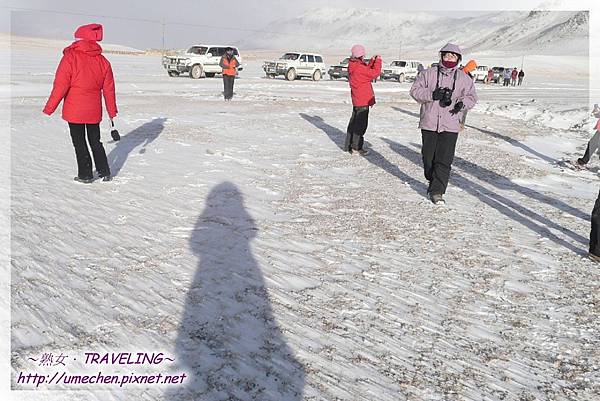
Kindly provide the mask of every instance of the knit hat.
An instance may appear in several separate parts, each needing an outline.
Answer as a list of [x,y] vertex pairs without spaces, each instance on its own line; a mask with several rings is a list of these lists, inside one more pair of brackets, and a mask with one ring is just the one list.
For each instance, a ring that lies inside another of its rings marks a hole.
[[356,44],[351,48],[351,55],[353,58],[357,58],[364,57],[366,53],[364,45]]

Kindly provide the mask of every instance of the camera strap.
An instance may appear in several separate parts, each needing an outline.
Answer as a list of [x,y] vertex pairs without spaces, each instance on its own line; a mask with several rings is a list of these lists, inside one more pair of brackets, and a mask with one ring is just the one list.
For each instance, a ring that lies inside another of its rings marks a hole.
[[[436,89],[438,89],[440,88],[439,84],[440,80],[440,77],[441,73],[439,64],[438,63],[437,70],[437,74]],[[455,89],[456,82],[458,69],[456,69],[454,73],[452,89],[453,92]]]

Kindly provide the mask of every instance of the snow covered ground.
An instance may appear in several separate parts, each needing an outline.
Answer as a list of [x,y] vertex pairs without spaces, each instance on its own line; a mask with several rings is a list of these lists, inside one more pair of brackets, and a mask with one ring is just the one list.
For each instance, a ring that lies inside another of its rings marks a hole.
[[[20,400],[597,400],[600,395],[600,342],[599,338],[600,269],[586,258],[590,212],[598,190],[598,158],[582,173],[564,168],[559,160],[580,156],[590,135],[588,84],[580,79],[558,81],[531,73],[523,88],[477,85],[480,103],[468,116],[468,127],[460,136],[445,208],[433,206],[427,199],[420,158],[417,106],[408,96],[409,83],[378,82],[366,140],[371,151],[365,158],[346,154],[340,148],[351,109],[347,82],[264,79],[259,60],[251,60],[236,84],[234,101],[223,103],[220,79],[168,78],[157,57],[110,55],[117,78],[120,142],[111,142],[106,123],[102,132],[115,180],[84,185],[73,182],[75,159],[66,124],[57,114],[50,119],[41,113],[60,54],[55,51],[20,46],[12,52],[11,117],[12,384]],[[20,373],[92,373],[189,373],[183,385],[112,385],[18,384]],[[91,366],[83,363],[85,352],[162,352],[175,360],[158,366]],[[43,352],[67,355],[66,366],[38,366]]]

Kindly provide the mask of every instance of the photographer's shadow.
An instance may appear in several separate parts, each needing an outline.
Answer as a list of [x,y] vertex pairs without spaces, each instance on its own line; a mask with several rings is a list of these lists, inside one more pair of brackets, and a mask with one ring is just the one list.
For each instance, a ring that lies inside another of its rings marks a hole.
[[261,270],[253,256],[250,242],[257,234],[255,223],[244,207],[242,194],[235,185],[225,182],[215,187],[209,194],[204,211],[198,219],[189,243],[191,250],[199,259],[197,271],[187,295],[176,342],[177,363],[188,373],[188,382],[181,388],[173,388],[167,394],[167,400],[250,400],[273,401],[301,401],[305,377],[305,370],[288,345],[274,318]]
[[161,134],[164,129],[164,125],[167,120],[166,118],[155,118],[155,119],[140,126],[132,131],[121,137],[121,140],[116,142],[116,145],[107,156],[108,161],[111,171],[112,177],[117,176],[124,165],[129,156],[136,148],[140,147],[139,153],[145,153],[147,145],[151,143]]

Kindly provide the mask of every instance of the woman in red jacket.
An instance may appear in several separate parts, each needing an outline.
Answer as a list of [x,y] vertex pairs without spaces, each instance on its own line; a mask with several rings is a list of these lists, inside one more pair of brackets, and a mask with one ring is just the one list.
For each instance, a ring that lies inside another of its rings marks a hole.
[[353,106],[353,112],[347,130],[347,134],[344,146],[344,150],[362,155],[366,155],[367,151],[363,149],[364,137],[368,123],[369,108],[375,104],[375,98],[371,82],[381,74],[382,59],[376,55],[367,63],[364,62],[365,48],[361,45],[354,45],[351,50],[351,58],[348,65],[348,78],[350,87]]
[[105,101],[106,108],[111,121],[117,114],[117,108],[115,98],[115,87],[113,75],[110,63],[102,54],[102,49],[97,42],[102,40],[103,34],[102,24],[90,24],[79,27],[75,33],[75,38],[79,39],[63,50],[63,56],[56,72],[52,92],[43,110],[45,114],[51,115],[63,99],[62,118],[68,122],[78,164],[78,175],[74,179],[80,182],[89,183],[93,182],[92,164],[86,141],[86,131],[97,172],[104,181],[111,181],[111,175],[105,151],[100,139],[100,129],[99,124],[102,119],[102,94]]

